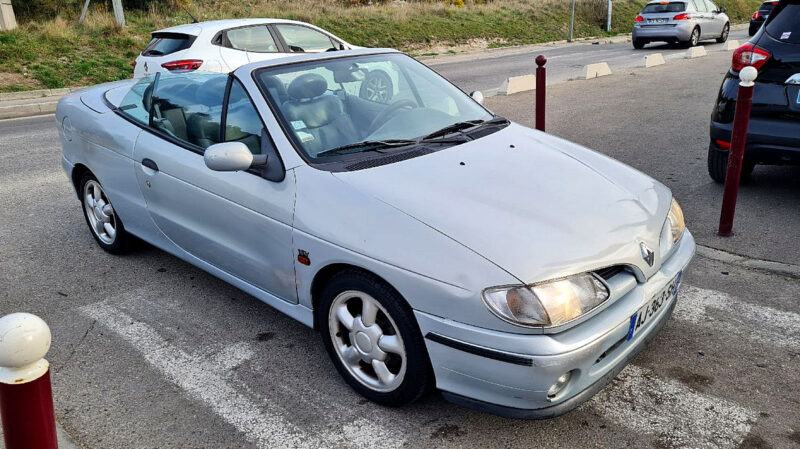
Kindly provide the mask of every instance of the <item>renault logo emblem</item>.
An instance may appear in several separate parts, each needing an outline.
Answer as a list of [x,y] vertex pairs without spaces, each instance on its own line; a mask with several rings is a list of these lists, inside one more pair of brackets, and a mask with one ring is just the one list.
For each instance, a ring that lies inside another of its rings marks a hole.
[[643,241],[640,245],[641,253],[642,257],[647,264],[652,267],[654,262],[654,251],[648,247]]

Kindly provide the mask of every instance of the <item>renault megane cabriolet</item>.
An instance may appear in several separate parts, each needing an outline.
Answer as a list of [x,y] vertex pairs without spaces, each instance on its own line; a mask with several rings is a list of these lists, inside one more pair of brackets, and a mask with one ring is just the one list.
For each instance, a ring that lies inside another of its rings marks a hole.
[[[421,63],[395,50],[363,49],[285,57],[243,66],[229,74],[171,72],[92,87],[62,98],[56,116],[63,146],[63,167],[73,183],[93,237],[101,248],[115,254],[127,252],[136,239],[144,240],[228,282],[318,331],[335,367],[353,389],[381,405],[409,404],[434,386],[453,402],[509,417],[544,418],[568,412],[602,388],[661,330],[674,308],[683,271],[694,254],[695,244],[669,188],[620,162],[554,136],[515,124],[493,113]],[[398,81],[391,102],[371,101],[358,95],[362,82],[379,67]]]

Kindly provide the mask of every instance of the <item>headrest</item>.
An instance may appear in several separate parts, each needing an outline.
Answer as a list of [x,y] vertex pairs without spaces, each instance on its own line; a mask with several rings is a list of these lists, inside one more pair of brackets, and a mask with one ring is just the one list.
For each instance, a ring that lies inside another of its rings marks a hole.
[[276,76],[272,75],[264,75],[261,79],[264,86],[270,91],[274,91],[274,94],[278,96],[277,100],[284,100],[287,94],[286,87],[282,81]]
[[201,85],[198,88],[196,92],[196,100],[201,104],[212,107],[222,105],[226,86],[227,84],[227,76],[217,76],[206,81]]
[[323,94],[327,89],[327,81],[321,75],[313,73],[307,73],[296,78],[288,85],[288,93],[293,99],[298,100],[309,99],[317,97]]

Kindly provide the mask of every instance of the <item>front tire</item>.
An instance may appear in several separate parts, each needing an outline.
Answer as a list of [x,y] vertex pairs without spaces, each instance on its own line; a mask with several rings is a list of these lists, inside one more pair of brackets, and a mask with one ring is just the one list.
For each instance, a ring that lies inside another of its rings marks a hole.
[[726,23],[723,29],[721,36],[715,40],[718,43],[723,43],[727,41],[729,35],[730,29],[730,24]]
[[125,231],[124,225],[117,215],[102,186],[94,175],[88,173],[80,180],[80,188],[84,217],[96,242],[103,250],[116,255],[125,254],[131,250],[134,237]]
[[[721,150],[710,144],[708,152],[708,171],[711,178],[717,183],[724,184],[726,178],[728,161],[729,150]],[[754,162],[744,159],[742,165],[740,183],[744,183],[749,182],[755,166]]]
[[372,274],[353,269],[344,271],[333,277],[323,289],[316,317],[325,347],[338,372],[355,391],[374,402],[388,406],[400,406],[413,402],[422,396],[433,384],[433,375],[423,338],[414,319],[412,310],[395,290]]

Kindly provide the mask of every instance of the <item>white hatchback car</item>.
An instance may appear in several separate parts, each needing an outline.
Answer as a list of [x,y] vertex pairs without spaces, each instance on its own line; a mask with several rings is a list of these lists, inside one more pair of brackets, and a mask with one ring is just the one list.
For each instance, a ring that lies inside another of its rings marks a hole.
[[152,40],[135,60],[134,79],[155,73],[178,70],[200,70],[212,72],[228,73],[245,64],[282,57],[289,53],[315,53],[360,48],[350,44],[326,31],[307,23],[287,20],[255,18],[222,20],[187,24],[151,32]]

